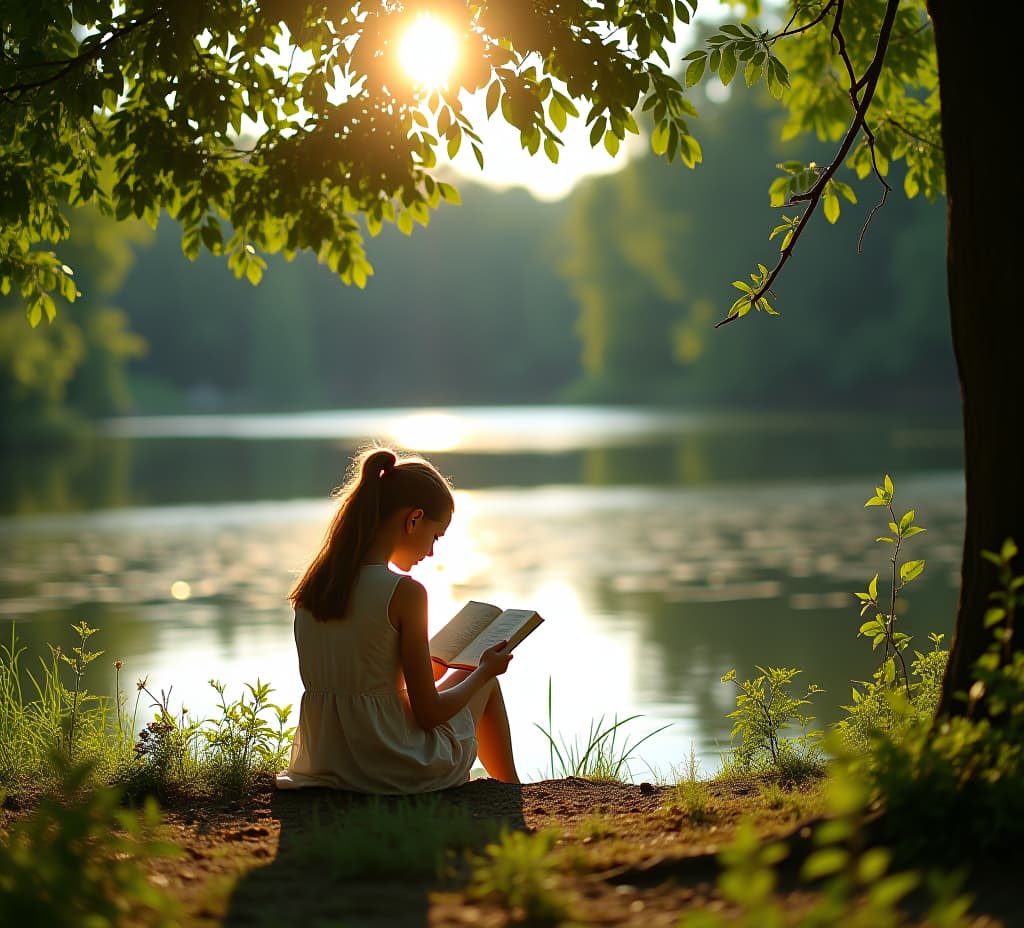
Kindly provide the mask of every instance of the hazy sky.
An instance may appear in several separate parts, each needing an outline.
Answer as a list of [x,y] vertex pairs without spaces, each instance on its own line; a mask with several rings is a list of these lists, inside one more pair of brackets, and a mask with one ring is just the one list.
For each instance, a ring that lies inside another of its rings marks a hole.
[[465,144],[452,165],[468,178],[499,188],[523,186],[541,200],[556,200],[566,196],[581,178],[594,174],[609,173],[625,165],[630,157],[644,150],[649,143],[646,137],[628,136],[614,159],[607,153],[602,144],[593,149],[589,143],[589,129],[581,119],[571,120],[561,136],[565,144],[557,164],[552,164],[540,149],[533,157],[521,147],[518,131],[504,122],[498,112],[488,121],[482,105],[472,108],[466,105],[475,127],[484,139],[484,170],[481,171],[469,146]]

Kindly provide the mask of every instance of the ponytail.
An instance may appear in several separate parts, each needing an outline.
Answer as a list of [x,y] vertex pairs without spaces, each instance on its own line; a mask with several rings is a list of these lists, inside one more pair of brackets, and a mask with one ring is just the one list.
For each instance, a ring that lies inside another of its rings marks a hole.
[[440,519],[455,508],[450,484],[434,466],[421,457],[409,455],[401,456],[387,447],[372,446],[357,454],[350,466],[346,482],[331,495],[339,502],[320,549],[290,593],[289,599],[294,608],[303,607],[319,620],[343,618],[360,566],[383,521],[396,511],[405,507],[420,508],[431,518]]

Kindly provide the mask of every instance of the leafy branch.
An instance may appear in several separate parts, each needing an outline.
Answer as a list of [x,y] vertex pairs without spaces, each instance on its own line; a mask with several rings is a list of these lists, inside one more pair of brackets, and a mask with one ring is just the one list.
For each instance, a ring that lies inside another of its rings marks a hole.
[[112,28],[99,38],[97,33],[81,43],[83,49],[79,54],[60,59],[36,62],[18,62],[15,72],[51,68],[57,69],[48,76],[28,81],[19,81],[0,87],[0,97],[7,98],[9,102],[16,102],[14,95],[37,89],[62,80],[77,68],[93,62],[128,35],[136,30],[153,22],[156,15],[156,11],[119,27]]
[[[899,0],[888,0],[873,57],[860,77],[848,52],[842,26],[845,0],[831,0],[819,13],[811,26],[823,20],[827,11],[835,10],[831,34],[847,73],[853,116],[830,164],[819,169],[813,162],[806,171],[790,171],[789,198],[783,205],[807,204],[801,216],[786,221],[779,259],[770,271],[762,264],[750,275],[753,286],[740,279],[732,283],[742,294],[732,305],[726,317],[715,324],[715,329],[745,315],[753,308],[777,315],[768,300],[773,285],[790,259],[808,221],[824,200],[826,217],[834,223],[839,214],[838,194],[850,195],[834,178],[862,130],[867,138],[874,172],[883,187],[882,206],[890,189],[875,158],[875,138],[867,122],[867,115],[878,84],[899,6]],[[718,71],[724,85],[728,85],[734,73],[733,59],[739,55],[749,55],[745,75],[748,87],[757,81],[760,69],[767,77],[769,91],[778,98],[788,82],[781,79],[785,69],[771,51],[778,41],[811,27],[782,31],[772,36],[757,34],[744,24],[721,30],[738,41],[730,44],[712,36],[708,43],[731,49],[729,56],[723,51],[717,60],[703,52],[693,52],[686,56],[692,63],[686,74],[687,87],[699,80],[704,70],[695,68],[706,56],[709,68]],[[799,189],[800,182],[811,181],[805,189]],[[771,237],[780,232],[777,226]]]

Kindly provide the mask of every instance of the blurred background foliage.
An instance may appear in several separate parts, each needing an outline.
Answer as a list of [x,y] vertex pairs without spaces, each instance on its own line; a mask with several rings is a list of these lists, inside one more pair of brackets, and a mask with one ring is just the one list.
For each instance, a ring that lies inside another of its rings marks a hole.
[[720,102],[702,101],[696,130],[706,157],[694,171],[642,154],[617,173],[586,181],[559,203],[539,202],[522,190],[499,192],[459,177],[462,205],[442,205],[427,227],[405,237],[389,226],[367,244],[376,271],[364,291],[346,285],[308,254],[289,262],[273,255],[259,287],[235,278],[222,261],[205,254],[192,263],[181,253],[180,230],[167,218],[154,231],[137,222],[115,223],[90,213],[75,222],[71,244],[81,300],[62,308],[54,323],[31,329],[17,301],[0,302],[0,403],[9,442],[46,432],[51,424],[126,412],[259,411],[399,405],[566,402],[655,403],[734,408],[910,407],[955,413],[957,397],[944,274],[944,204],[907,199],[898,190],[873,217],[858,248],[863,225],[882,192],[873,182],[855,184],[859,202],[833,227],[816,217],[817,229],[804,238],[774,302],[783,315],[715,329],[736,296],[730,284],[757,261],[773,265],[778,246],[766,237],[781,215],[768,206],[768,187],[783,157],[828,159],[812,142],[780,148],[778,119],[758,93],[747,90]]

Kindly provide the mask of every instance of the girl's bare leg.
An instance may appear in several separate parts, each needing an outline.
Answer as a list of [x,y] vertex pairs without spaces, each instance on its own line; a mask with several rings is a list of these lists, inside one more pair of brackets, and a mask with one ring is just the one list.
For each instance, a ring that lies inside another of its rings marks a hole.
[[470,703],[476,726],[479,759],[490,776],[500,781],[508,783],[520,783],[514,760],[508,716],[500,686],[496,678],[473,697]]
[[[502,782],[520,783],[514,760],[509,722],[502,693],[497,678],[494,678],[471,698],[469,703],[474,720],[478,745],[478,756],[488,775]],[[467,677],[470,671],[455,671],[438,684],[438,689],[444,689],[456,685]]]

